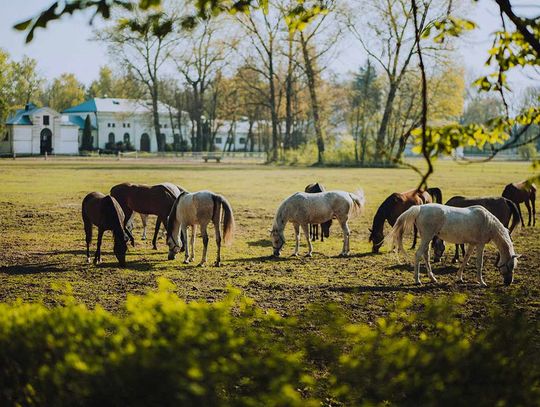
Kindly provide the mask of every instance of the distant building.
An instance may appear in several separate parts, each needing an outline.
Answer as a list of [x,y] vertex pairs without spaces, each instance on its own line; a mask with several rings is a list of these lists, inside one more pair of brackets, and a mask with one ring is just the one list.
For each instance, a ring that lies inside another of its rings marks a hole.
[[[104,149],[119,142],[132,145],[134,149],[141,151],[158,152],[158,146],[153,123],[151,102],[142,100],[114,98],[94,98],[78,105],[67,109],[62,112],[69,116],[69,120],[79,127],[79,144],[81,144],[85,120],[89,115],[92,128],[93,144],[94,148]],[[158,106],[160,129],[160,136],[165,138],[165,142],[170,144],[178,142],[180,136],[177,124],[176,109],[160,102]],[[187,126],[181,130],[183,135],[186,139],[189,131]],[[185,119],[184,124],[189,120]]]
[[0,143],[0,153],[5,154],[16,154],[23,155],[30,154],[34,155],[55,154],[78,154],[79,150],[78,131],[78,127],[69,121],[67,116],[62,115],[51,108],[45,107],[40,108],[29,102],[24,109],[17,110],[13,116],[10,116],[6,122],[7,131]]

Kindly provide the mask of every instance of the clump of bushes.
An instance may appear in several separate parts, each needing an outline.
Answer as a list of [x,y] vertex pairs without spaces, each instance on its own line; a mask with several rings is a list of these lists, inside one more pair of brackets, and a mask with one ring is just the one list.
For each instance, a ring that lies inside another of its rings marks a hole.
[[315,405],[328,404],[361,405],[384,404],[411,405],[534,405],[540,397],[539,351],[537,344],[538,322],[500,308],[494,309],[485,330],[479,331],[455,318],[463,297],[419,302],[411,296],[404,296],[387,317],[378,319],[375,325],[351,324],[340,309],[334,306],[313,308],[295,318],[281,318],[275,312],[262,310],[236,291],[217,303],[194,302],[186,303],[173,294],[173,285],[161,279],[158,290],[141,297],[130,296],[120,317],[97,307],[92,311],[68,296],[64,306],[48,308],[40,304],[0,304],[0,405]]

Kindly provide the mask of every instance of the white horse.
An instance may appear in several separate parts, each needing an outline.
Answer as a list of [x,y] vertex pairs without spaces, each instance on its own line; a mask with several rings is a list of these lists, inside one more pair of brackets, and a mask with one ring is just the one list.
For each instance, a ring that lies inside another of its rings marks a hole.
[[350,193],[342,191],[331,191],[315,193],[298,192],[285,199],[280,205],[275,216],[271,231],[272,243],[275,256],[279,256],[285,242],[284,231],[287,222],[293,223],[296,240],[294,255],[298,256],[301,226],[309,247],[308,257],[312,256],[313,249],[309,234],[308,224],[320,224],[336,218],[342,227],[344,241],[341,256],[347,256],[349,252],[349,240],[350,232],[348,221],[351,215],[361,214],[365,203],[364,194],[361,190],[356,193]]
[[498,219],[483,207],[478,205],[465,208],[460,208],[437,204],[427,204],[419,206],[413,206],[402,214],[397,220],[392,230],[386,239],[391,242],[392,248],[398,248],[400,252],[405,253],[403,246],[403,234],[415,224],[422,239],[415,257],[415,282],[420,285],[420,258],[424,258],[429,276],[433,282],[437,281],[432,272],[429,260],[429,243],[435,236],[445,241],[457,244],[468,244],[466,253],[458,273],[459,281],[463,282],[463,270],[472,252],[476,249],[477,280],[480,285],[486,286],[482,276],[484,246],[492,240],[501,255],[497,266],[503,277],[504,285],[510,285],[513,280],[513,272],[516,266],[519,255],[515,254],[514,248],[508,231]]
[[[194,260],[194,243],[196,231],[196,225],[200,225],[203,244],[203,255],[199,266],[206,266],[207,258],[208,237],[207,228],[208,224],[212,222],[215,229],[217,248],[217,258],[214,266],[221,266],[221,239],[220,224],[223,208],[223,240],[226,245],[232,242],[235,224],[232,208],[226,199],[222,196],[209,191],[202,191],[191,193],[184,191],[177,198],[171,210],[167,224],[167,243],[169,247],[168,259],[172,260],[178,252],[185,250],[185,258],[184,263],[188,263]],[[190,225],[192,229],[191,242],[191,254],[189,251],[187,229]]]

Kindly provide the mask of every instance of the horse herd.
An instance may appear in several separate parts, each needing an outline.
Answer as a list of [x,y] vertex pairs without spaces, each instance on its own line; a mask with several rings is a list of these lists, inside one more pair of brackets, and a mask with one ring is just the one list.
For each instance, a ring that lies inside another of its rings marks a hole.
[[[417,189],[392,194],[382,202],[375,214],[369,238],[373,253],[377,253],[385,241],[403,253],[403,236],[409,230],[414,229],[413,249],[419,233],[421,240],[415,258],[415,283],[420,284],[420,260],[424,260],[430,281],[437,281],[431,270],[429,248],[434,248],[434,262],[440,261],[445,249],[444,241],[457,244],[453,262],[458,261],[460,245],[464,256],[458,275],[461,282],[464,267],[472,253],[476,250],[477,281],[482,287],[486,285],[482,277],[484,245],[492,241],[498,249],[497,266],[506,285],[511,284],[518,257],[514,250],[510,234],[520,222],[524,226],[520,203],[524,203],[529,213],[528,226],[535,225],[535,208],[536,186],[525,182],[507,184],[501,197],[466,198],[462,196],[455,196],[442,205],[442,192],[439,188]],[[123,183],[112,187],[108,196],[94,191],[85,197],[82,204],[82,215],[86,237],[86,255],[89,263],[93,225],[98,227],[97,248],[94,257],[94,264],[101,263],[101,247],[103,232],[111,230],[114,237],[114,252],[121,266],[125,265],[125,258],[128,242],[135,245],[132,233],[134,212],[139,213],[144,224],[143,239],[146,238],[147,216],[156,215],[157,219],[152,245],[157,250],[157,240],[161,226],[165,226],[169,260],[173,260],[178,252],[185,252],[184,264],[194,261],[194,243],[197,227],[199,225],[203,242],[203,253],[200,265],[206,265],[209,238],[207,228],[211,221],[214,227],[217,249],[216,266],[221,266],[221,243],[232,243],[235,225],[232,207],[224,196],[208,191],[191,192],[171,183],[163,183],[151,186],[141,184]],[[321,183],[307,185],[305,192],[298,192],[285,199],[278,208],[270,231],[274,256],[279,256],[285,243],[284,229],[287,223],[293,223],[296,238],[294,255],[299,255],[300,227],[307,240],[309,257],[313,251],[312,241],[319,240],[319,224],[321,241],[328,237],[333,220],[338,221],[343,233],[343,246],[339,256],[348,256],[350,232],[348,222],[351,217],[361,213],[365,205],[364,192],[360,190],[354,193],[341,191],[326,191]],[[385,237],[383,230],[386,221],[392,226],[391,232]],[[191,227],[191,239],[187,238]]]

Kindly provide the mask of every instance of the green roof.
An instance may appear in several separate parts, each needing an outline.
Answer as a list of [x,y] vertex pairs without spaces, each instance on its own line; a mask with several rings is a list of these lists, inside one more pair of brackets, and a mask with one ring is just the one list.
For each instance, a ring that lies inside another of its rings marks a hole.
[[87,101],[73,107],[67,109],[62,112],[64,113],[73,113],[92,112],[96,112],[97,110],[96,104],[94,99],[91,99]]

